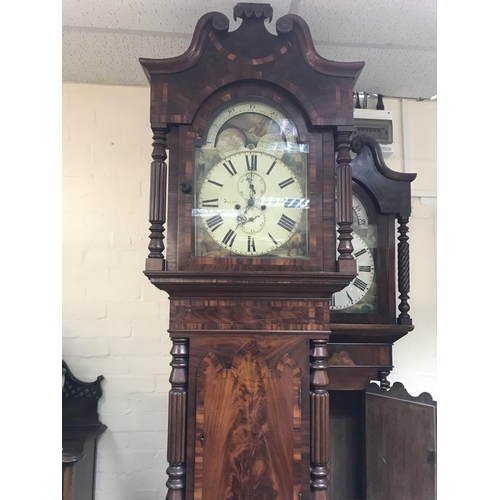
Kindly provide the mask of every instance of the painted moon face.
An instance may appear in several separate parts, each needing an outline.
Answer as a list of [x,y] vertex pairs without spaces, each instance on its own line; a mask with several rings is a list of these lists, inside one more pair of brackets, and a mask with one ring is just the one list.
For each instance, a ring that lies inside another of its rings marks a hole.
[[221,158],[224,158],[228,156],[244,149],[246,145],[246,139],[244,134],[239,130],[235,128],[229,128],[222,131],[219,135],[217,139],[216,148],[218,153]]

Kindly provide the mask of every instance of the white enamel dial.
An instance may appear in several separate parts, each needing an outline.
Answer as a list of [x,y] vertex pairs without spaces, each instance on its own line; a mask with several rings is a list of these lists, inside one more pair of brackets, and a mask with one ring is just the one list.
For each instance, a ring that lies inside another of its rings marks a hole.
[[373,282],[374,274],[374,261],[373,256],[368,246],[362,238],[354,232],[352,241],[353,247],[353,254],[356,260],[358,274],[347,287],[332,295],[331,302],[331,309],[335,311],[346,309],[360,302],[368,292]]
[[196,212],[210,238],[218,245],[233,254],[249,256],[265,255],[278,249],[294,238],[300,235],[299,226],[305,210],[309,204],[300,181],[292,169],[275,156],[253,149],[240,152],[228,156],[217,163],[207,172],[200,185]]

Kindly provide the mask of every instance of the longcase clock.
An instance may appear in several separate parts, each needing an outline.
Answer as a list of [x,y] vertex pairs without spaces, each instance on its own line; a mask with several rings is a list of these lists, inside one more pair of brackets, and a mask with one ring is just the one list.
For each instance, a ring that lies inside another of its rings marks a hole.
[[[353,231],[353,195],[367,204],[363,207],[371,223],[377,198],[357,191],[364,182],[354,177],[351,165],[351,135],[353,128],[353,86],[364,64],[331,61],[317,55],[308,26],[300,17],[290,14],[277,20],[275,36],[264,25],[273,18],[270,4],[239,4],[233,10],[240,27],[230,33],[228,17],[216,12],[205,14],[198,22],[188,51],[176,58],[139,60],[151,85],[150,119],[153,137],[150,202],[150,244],[145,273],[152,284],[168,293],[170,304],[169,337],[173,340],[169,399],[167,500],[318,500],[328,498],[330,443],[330,383],[328,377],[333,318],[329,314],[333,294],[341,294],[357,278],[367,285],[379,284],[384,271],[371,248],[372,260],[357,264],[357,254],[368,239]],[[344,310],[342,324],[354,324],[360,317]],[[368,291],[356,303],[373,301]],[[381,228],[375,241],[378,246],[385,232]],[[378,295],[377,315],[384,300]]]
[[[329,466],[332,442],[330,438],[330,394],[349,389],[363,389],[370,380],[379,378],[387,390],[386,374],[390,368],[390,341],[411,329],[407,291],[401,286],[399,317],[395,319],[395,293],[389,284],[394,278],[394,217],[400,217],[403,234],[410,206],[399,207],[401,186],[409,192],[410,177],[397,178],[384,165],[362,160],[366,141],[353,139],[353,87],[364,64],[329,61],[316,53],[308,26],[300,17],[290,14],[277,20],[275,36],[264,25],[272,20],[271,5],[240,3],[233,9],[240,26],[230,33],[228,17],[216,12],[205,14],[198,22],[187,52],[175,58],[139,60],[151,85],[150,119],[153,137],[150,202],[150,241],[145,273],[153,285],[168,293],[170,304],[169,334],[172,340],[171,387],[169,398],[167,500],[325,500],[340,490],[330,483]],[[376,355],[386,357],[367,367],[356,358]],[[358,371],[344,369],[354,363]]]
[[[392,347],[394,343],[413,330],[409,304],[410,278],[409,239],[408,235],[411,206],[410,186],[416,175],[391,171],[384,162],[381,148],[373,138],[358,134],[352,139],[353,197],[353,254],[357,263],[357,275],[347,287],[332,294],[330,305],[330,334],[326,358],[330,404],[330,500],[360,499],[413,500],[436,499],[436,404],[426,392],[415,398],[408,394],[401,383],[390,384],[387,378],[393,367]],[[374,379],[380,385],[370,384]]]
[[[357,264],[357,275],[344,290],[333,293],[330,302],[330,337],[331,369],[336,368],[331,387],[361,389],[372,380],[379,380],[385,389],[389,388],[387,377],[392,368],[392,344],[414,329],[409,312],[410,270],[408,224],[411,211],[411,183],[417,174],[396,172],[388,168],[384,161],[380,147],[372,137],[357,134],[352,140],[353,194],[352,218],[353,240],[353,254]],[[363,363],[354,362],[355,358],[363,359]],[[345,376],[352,370],[352,376]]]

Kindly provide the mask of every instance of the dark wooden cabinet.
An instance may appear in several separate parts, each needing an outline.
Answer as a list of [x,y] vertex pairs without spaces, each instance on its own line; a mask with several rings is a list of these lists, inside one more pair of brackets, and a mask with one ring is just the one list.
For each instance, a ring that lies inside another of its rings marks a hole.
[[[169,403],[167,500],[325,500],[331,495],[364,494],[365,483],[356,491],[348,489],[367,471],[358,449],[364,445],[356,432],[366,424],[362,414],[347,418],[343,412],[357,409],[358,394],[373,380],[379,380],[384,391],[390,386],[386,378],[392,368],[392,343],[413,329],[408,311],[409,271],[407,224],[410,213],[410,184],[415,175],[394,173],[384,164],[377,144],[363,136],[353,138],[353,86],[364,64],[329,61],[316,53],[308,25],[293,13],[277,19],[275,36],[264,25],[274,14],[269,4],[239,3],[233,10],[240,27],[230,33],[227,16],[213,11],[199,19],[188,51],[171,59],[139,59],[151,86],[150,118],[153,137],[150,201],[150,244],[144,272],[152,284],[169,294],[172,350]],[[338,470],[351,479],[340,486]],[[330,414],[339,418],[331,433]],[[330,473],[332,451],[335,470]],[[396,253],[396,219],[399,233]]]
[[332,391],[330,395],[330,425],[332,454],[330,500],[434,500],[436,496],[436,403],[427,392],[417,397],[410,396],[401,383],[395,382],[389,391],[371,383],[364,391]]
[[411,397],[400,383],[395,383],[389,391],[381,391],[378,386],[372,385],[367,388],[365,405],[366,427],[366,498],[377,500],[396,500],[402,498],[408,498],[414,500],[434,500],[436,496],[436,432],[437,404],[427,392],[417,397]]
[[93,382],[85,382],[78,379],[73,375],[67,364],[63,360],[62,365],[63,378],[62,395],[62,500],[94,500],[97,450],[97,441],[99,437],[107,428],[99,419],[97,408],[98,401],[102,395],[101,382],[104,378],[100,376]]

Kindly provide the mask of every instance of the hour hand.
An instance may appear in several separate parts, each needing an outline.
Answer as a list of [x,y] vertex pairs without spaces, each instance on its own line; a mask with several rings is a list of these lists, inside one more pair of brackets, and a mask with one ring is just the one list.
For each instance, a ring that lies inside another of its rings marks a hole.
[[247,208],[239,213],[236,218],[237,224],[236,229],[241,226],[245,224],[248,220],[246,213],[248,211],[249,207],[247,207]]
[[253,183],[253,174],[251,173],[249,174],[247,174],[246,178],[249,183],[250,191],[250,195],[252,198],[255,194],[256,193],[254,184]]
[[254,222],[257,218],[261,216],[263,214],[259,214],[255,216],[247,219],[247,222]]

